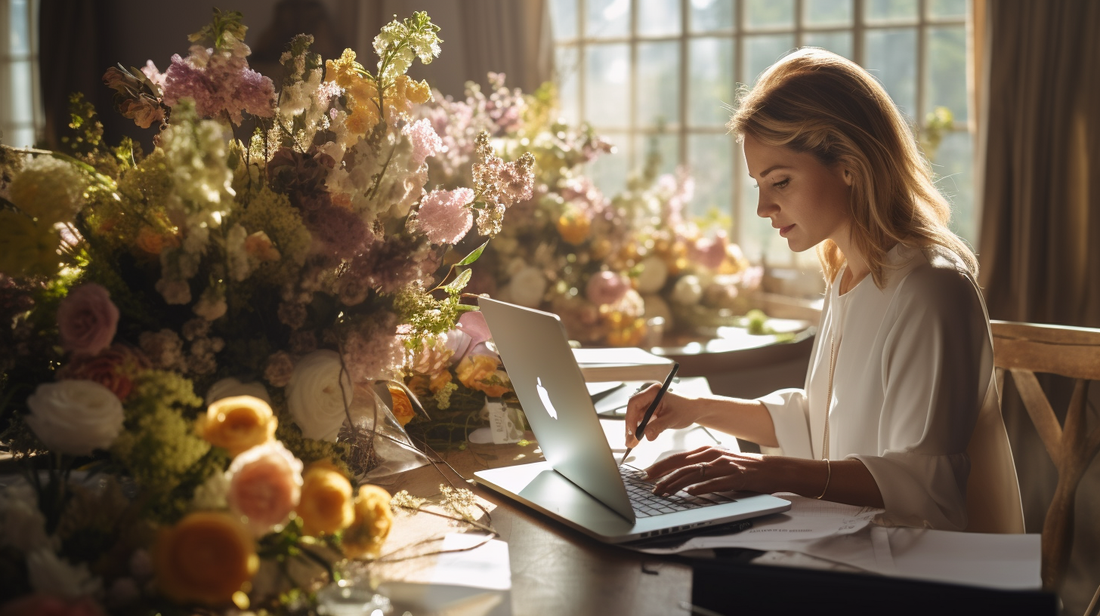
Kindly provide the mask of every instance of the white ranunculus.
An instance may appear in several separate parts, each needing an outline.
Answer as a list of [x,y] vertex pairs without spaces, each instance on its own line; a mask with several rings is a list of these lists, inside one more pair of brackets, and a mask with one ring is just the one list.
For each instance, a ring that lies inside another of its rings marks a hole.
[[651,255],[641,261],[640,273],[635,280],[636,288],[640,294],[654,294],[660,291],[664,286],[667,280],[668,274],[668,266],[662,258]]
[[102,586],[102,581],[90,573],[87,564],[83,563],[75,566],[61,559],[50,548],[41,548],[28,554],[26,560],[30,584],[36,592],[55,597],[74,599],[100,593]]
[[25,554],[40,548],[48,548],[57,547],[47,534],[45,529],[46,521],[44,516],[37,506],[37,496],[33,488],[28,483],[17,483],[0,491],[0,546],[10,546]]
[[539,268],[532,266],[527,266],[515,273],[507,286],[507,291],[511,301],[522,306],[537,308],[542,302],[547,286],[547,279]]
[[352,383],[347,373],[342,371],[340,358],[337,352],[330,350],[317,350],[303,357],[295,366],[289,383],[286,388],[288,406],[291,414],[305,437],[317,440],[334,441],[346,417],[345,398],[350,406],[353,393]]
[[224,378],[213,384],[207,391],[205,402],[208,406],[221,399],[238,396],[250,396],[261,399],[271,405],[271,399],[264,385],[259,382],[242,383],[237,378]]
[[32,413],[25,420],[38,437],[51,451],[71,455],[88,455],[97,449],[108,449],[122,430],[124,419],[122,403],[110,389],[98,383],[88,380],[64,380],[58,382],[40,384],[26,402]]

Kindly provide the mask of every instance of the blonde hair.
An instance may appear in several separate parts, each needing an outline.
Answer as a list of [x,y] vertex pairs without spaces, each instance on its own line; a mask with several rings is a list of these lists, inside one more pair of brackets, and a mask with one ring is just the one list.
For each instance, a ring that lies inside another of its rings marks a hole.
[[[728,127],[742,139],[748,134],[768,146],[783,146],[802,153],[810,153],[827,166],[841,164],[853,175],[849,208],[852,244],[865,258],[877,287],[886,285],[886,253],[896,244],[924,247],[943,246],[958,255],[975,278],[979,267],[975,256],[966,243],[949,229],[950,205],[933,184],[930,166],[919,150],[911,130],[883,87],[860,66],[838,55],[817,48],[803,48],[788,55],[768,69],[751,89],[743,92]],[[843,256],[833,240],[825,240],[816,248],[827,281],[832,282],[843,263]]]

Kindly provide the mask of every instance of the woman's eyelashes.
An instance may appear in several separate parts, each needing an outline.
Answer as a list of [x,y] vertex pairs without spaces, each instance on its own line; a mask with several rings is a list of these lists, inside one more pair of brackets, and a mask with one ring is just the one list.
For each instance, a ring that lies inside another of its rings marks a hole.
[[[790,182],[790,178],[785,178],[785,179],[775,182],[772,185],[773,188],[777,188],[781,189],[786,187]],[[759,183],[754,183],[753,188],[758,189],[760,188]]]

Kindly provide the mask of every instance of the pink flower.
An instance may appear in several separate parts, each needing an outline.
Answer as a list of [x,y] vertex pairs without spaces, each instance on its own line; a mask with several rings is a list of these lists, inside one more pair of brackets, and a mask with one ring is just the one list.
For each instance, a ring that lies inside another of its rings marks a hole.
[[412,146],[412,152],[410,156],[410,169],[419,168],[427,157],[435,156],[443,148],[443,143],[428,119],[422,119],[407,126],[404,131]]
[[605,270],[593,275],[589,280],[586,286],[586,296],[593,304],[600,305],[612,304],[621,300],[631,288],[629,280],[620,274]]
[[123,344],[118,343],[94,356],[78,356],[56,373],[57,379],[89,380],[100,384],[113,392],[124,403],[133,388],[133,379],[138,373],[151,367],[149,360],[139,351]]
[[727,238],[725,234],[719,233],[714,239],[702,238],[698,240],[691,246],[690,255],[691,259],[697,263],[709,269],[716,269],[722,264],[726,257],[726,249],[728,242]]
[[418,214],[419,228],[433,244],[454,244],[463,238],[470,229],[473,222],[472,211],[466,206],[474,200],[474,192],[468,188],[460,188],[452,191],[432,191],[422,202]]
[[60,303],[57,315],[62,347],[76,355],[95,355],[110,345],[115,335],[119,318],[119,310],[110,300],[109,292],[99,284],[89,283],[73,289]]
[[248,519],[248,524],[256,536],[261,536],[286,521],[299,502],[302,483],[302,462],[293,456],[280,441],[274,440],[242,452],[234,459],[227,472],[229,487],[227,498],[230,509]]

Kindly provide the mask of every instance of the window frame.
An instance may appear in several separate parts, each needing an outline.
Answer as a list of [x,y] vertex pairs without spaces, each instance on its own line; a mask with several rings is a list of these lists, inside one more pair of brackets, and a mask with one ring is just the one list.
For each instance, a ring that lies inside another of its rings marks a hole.
[[[592,45],[625,44],[629,46],[629,109],[626,126],[593,126],[596,131],[617,145],[619,154],[627,156],[627,171],[638,170],[645,161],[646,149],[636,145],[655,135],[676,135],[677,165],[691,164],[689,138],[696,135],[718,135],[728,133],[724,127],[690,125],[690,49],[692,40],[721,38],[732,40],[733,96],[743,84],[751,84],[758,75],[747,75],[746,40],[751,35],[793,35],[796,48],[804,46],[807,34],[830,33],[848,33],[851,37],[851,59],[863,66],[865,61],[865,38],[869,31],[908,28],[916,29],[915,110],[909,119],[917,137],[921,136],[929,109],[925,100],[929,84],[929,38],[933,29],[943,26],[967,28],[972,0],[966,0],[966,9],[961,16],[932,17],[932,0],[917,0],[916,18],[868,20],[865,15],[869,0],[852,0],[852,21],[847,24],[815,26],[806,24],[805,13],[807,4],[806,0],[793,0],[794,17],[792,26],[764,27],[747,27],[749,0],[733,0],[733,23],[730,29],[696,32],[691,29],[691,0],[679,0],[680,34],[646,35],[639,33],[639,10],[641,0],[629,0],[629,27],[626,35],[605,37],[588,35],[587,13],[589,0],[576,0],[576,36],[568,39],[554,37],[553,46],[556,58],[560,49],[571,48],[576,57],[576,100],[571,102],[578,116],[569,120],[585,121],[587,74],[586,49]],[[641,126],[638,117],[639,83],[639,48],[642,44],[679,41],[678,118],[662,127]],[[731,134],[731,203],[727,204],[734,231],[739,234],[749,226],[740,224],[746,208],[742,198],[746,180],[742,151]],[[816,267],[816,258],[810,252],[800,256],[791,254],[789,263],[779,263],[769,260],[769,265],[788,266],[808,266],[812,261]],[[955,119],[949,132],[966,132],[972,135],[969,109],[966,120]],[[555,67],[555,80],[561,83],[560,67]],[[978,217],[977,204],[972,204],[971,217]],[[736,101],[721,101],[732,105]]]

